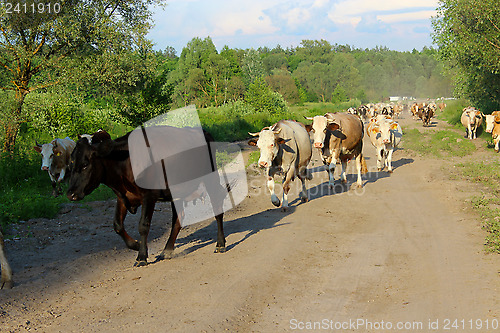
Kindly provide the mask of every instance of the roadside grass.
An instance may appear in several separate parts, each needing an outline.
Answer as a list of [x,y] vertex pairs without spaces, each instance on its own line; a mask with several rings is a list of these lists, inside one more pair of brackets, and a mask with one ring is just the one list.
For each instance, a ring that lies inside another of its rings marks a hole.
[[486,239],[486,246],[488,251],[500,253],[500,187],[500,162],[496,161],[488,162],[471,162],[459,163],[455,165],[455,171],[453,177],[460,177],[474,183],[482,184],[488,190],[481,195],[477,195],[471,198],[471,204],[473,208],[481,217],[484,229],[489,233]]
[[254,163],[257,163],[260,157],[260,151],[256,150],[258,151],[254,151],[249,154],[248,160],[245,167],[247,168],[248,167]]
[[[467,161],[469,162],[455,163],[450,179],[464,179],[470,182],[482,184],[486,189],[486,193],[471,198],[471,204],[474,210],[481,216],[483,229],[488,232],[485,243],[487,251],[500,253],[500,162],[494,161],[487,162],[481,161]],[[476,149],[475,144],[471,141],[464,138],[455,129],[424,132],[421,132],[415,128],[404,130],[404,136],[403,136],[405,147],[424,155],[430,155],[439,158],[464,157],[472,154]]]
[[[10,223],[14,223],[21,220],[27,220],[31,218],[53,218],[58,212],[61,204],[68,201],[65,195],[68,186],[64,183],[62,188],[63,194],[55,199],[52,195],[52,186],[47,172],[40,170],[41,161],[37,153],[20,153],[14,158],[6,154],[0,154],[0,223],[3,228]],[[82,201],[86,202],[100,200],[105,200],[114,196],[113,192],[109,189],[105,187],[100,187]]]
[[478,213],[481,217],[482,221],[483,229],[488,232],[486,239],[485,244],[487,251],[496,253],[500,254],[500,205],[498,204],[500,196],[496,195],[492,197],[487,197],[485,195],[481,196],[474,196],[471,201],[472,206]]
[[443,130],[423,132],[415,128],[410,129],[406,128],[403,131],[404,146],[419,153],[432,155],[439,158],[455,156],[462,157],[470,154],[476,150],[474,143],[469,140],[463,138],[460,134],[453,130]]

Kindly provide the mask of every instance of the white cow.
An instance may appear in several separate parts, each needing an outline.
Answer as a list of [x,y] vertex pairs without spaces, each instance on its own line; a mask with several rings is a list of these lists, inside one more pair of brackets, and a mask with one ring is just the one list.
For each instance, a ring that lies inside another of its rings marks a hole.
[[392,155],[394,150],[399,144],[403,134],[400,125],[389,117],[378,117],[372,119],[368,125],[366,130],[372,144],[376,148],[377,154],[377,167],[379,171],[383,169],[384,165],[387,166],[389,174],[393,172],[392,165]]
[[461,118],[461,122],[464,127],[466,127],[466,136],[470,139],[476,139],[476,133],[477,129],[481,126],[483,118],[482,117],[482,113],[478,110],[472,107],[463,108],[463,112]]
[[302,189],[300,196],[302,202],[308,201],[308,197],[305,185],[305,179],[311,180],[313,175],[306,169],[312,155],[312,148],[308,133],[303,124],[290,120],[281,120],[270,127],[266,127],[258,133],[248,133],[256,138],[258,135],[258,140],[254,138],[248,141],[248,145],[257,146],[260,150],[260,157],[258,163],[259,166],[266,169],[267,181],[267,185],[271,195],[271,200],[274,205],[280,207],[280,200],[276,195],[274,189],[274,175],[281,172],[284,172],[282,211],[288,210],[288,200],[287,196],[290,188],[289,182],[298,176],[302,183]]
[[42,163],[41,170],[48,171],[52,184],[53,190],[53,195],[56,196],[60,194],[60,183],[64,180],[69,162],[70,156],[76,144],[75,142],[68,137],[64,139],[55,139],[49,143],[45,144],[38,144],[33,148],[42,155]]

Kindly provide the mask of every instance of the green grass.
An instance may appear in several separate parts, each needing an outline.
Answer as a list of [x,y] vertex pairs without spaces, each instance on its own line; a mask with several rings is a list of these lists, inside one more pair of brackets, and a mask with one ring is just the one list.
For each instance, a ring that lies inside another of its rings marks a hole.
[[488,251],[500,254],[500,209],[498,205],[499,200],[498,196],[487,198],[484,196],[474,196],[471,202],[474,209],[478,212],[481,217],[483,227],[488,233],[486,240],[485,245]]
[[247,167],[254,163],[257,163],[260,157],[260,151],[257,150],[250,153],[248,160],[246,164],[246,168]]
[[487,249],[492,252],[500,253],[500,191],[499,187],[500,183],[500,162],[495,161],[491,162],[468,162],[456,164],[453,177],[459,177],[468,181],[481,184],[489,190],[485,194],[478,196],[474,196],[471,201],[473,209],[477,211],[481,217],[483,223],[483,227],[488,233],[486,240]]
[[[34,153],[23,154],[15,154],[15,159],[6,154],[0,155],[0,224],[4,226],[9,223],[41,217],[47,218],[51,218],[55,217],[59,210],[60,204],[69,201],[64,194],[67,188],[66,184],[62,185],[63,194],[55,199],[52,195],[52,188],[50,179],[46,171],[40,170],[41,161],[38,154]],[[84,199],[84,202],[100,200],[105,200],[114,196],[113,192],[104,186],[101,186],[90,195]]]
[[453,130],[442,130],[425,132],[421,132],[415,128],[413,129],[404,129],[403,134],[404,132],[403,138],[405,147],[422,154],[432,155],[439,158],[454,156],[462,157],[472,153],[476,148],[473,142],[462,137],[462,135]]

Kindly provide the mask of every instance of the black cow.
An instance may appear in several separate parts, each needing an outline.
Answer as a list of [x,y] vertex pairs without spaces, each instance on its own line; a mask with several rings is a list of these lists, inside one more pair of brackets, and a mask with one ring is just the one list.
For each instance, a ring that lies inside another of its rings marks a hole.
[[[136,264],[139,266],[146,265],[148,256],[147,241],[150,225],[156,202],[161,201],[172,201],[172,227],[170,236],[163,251],[156,259],[160,260],[170,258],[174,248],[174,244],[181,227],[179,216],[184,212],[178,212],[173,202],[174,198],[165,180],[166,189],[147,189],[139,187],[135,181],[131,165],[128,139],[131,131],[124,136],[113,140],[104,140],[96,144],[90,144],[86,138],[79,139],[71,156],[70,164],[71,174],[67,196],[71,200],[75,201],[83,199],[101,184],[105,184],[113,190],[117,196],[117,201],[114,222],[114,230],[121,236],[128,248],[139,251]],[[140,205],[142,209],[139,225],[140,240],[137,241],[128,235],[124,227],[124,219],[128,211],[134,215]],[[215,252],[225,252],[225,238],[223,230],[223,213],[215,216],[218,227],[217,243]],[[181,129],[168,126],[158,126],[155,130],[179,132],[179,137],[186,139],[191,130],[196,135],[195,129],[185,128]],[[223,200],[215,193],[208,191],[214,211],[222,212]],[[199,185],[188,184],[182,190],[186,197],[195,192]],[[206,184],[208,188],[226,191],[220,183],[215,184]],[[214,141],[208,133],[204,131],[206,143]],[[175,145],[175,142],[165,142],[165,145]],[[210,145],[208,145],[209,153],[211,157]],[[215,168],[211,160],[213,170]]]

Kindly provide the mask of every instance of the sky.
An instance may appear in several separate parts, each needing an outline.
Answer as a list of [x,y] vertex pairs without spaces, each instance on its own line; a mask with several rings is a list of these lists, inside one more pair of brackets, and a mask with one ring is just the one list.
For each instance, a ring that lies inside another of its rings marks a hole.
[[264,47],[275,48],[278,44],[283,48],[300,46],[302,40],[326,40],[333,44],[347,44],[357,48],[373,48],[379,46],[387,47],[392,50],[401,51],[421,50],[425,46],[433,46],[431,34],[432,30],[431,17],[436,15],[439,0],[215,0],[166,0],[167,5],[164,9],[153,8],[155,27],[147,35],[155,44],[155,50],[162,50],[169,46],[174,47],[179,55],[188,42],[195,37],[205,38],[210,36],[219,51],[225,46],[242,49]]

